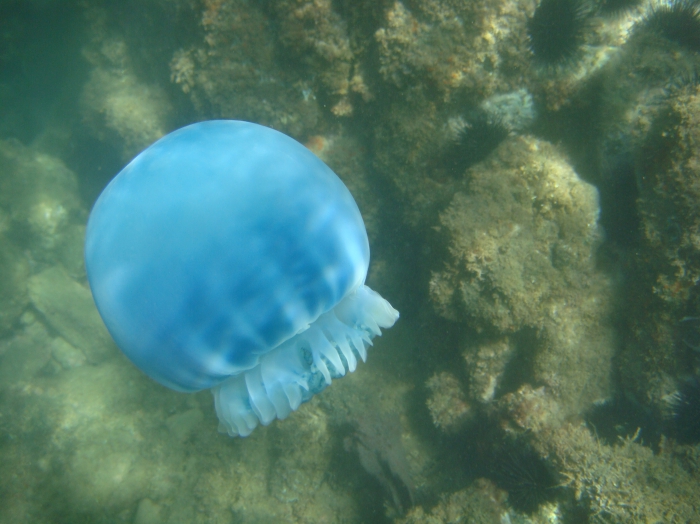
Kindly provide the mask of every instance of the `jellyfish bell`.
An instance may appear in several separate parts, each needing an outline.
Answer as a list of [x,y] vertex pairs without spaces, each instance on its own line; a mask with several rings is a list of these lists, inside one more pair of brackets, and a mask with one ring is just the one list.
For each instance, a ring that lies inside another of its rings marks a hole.
[[341,180],[307,148],[280,132],[249,122],[218,120],[189,125],[163,137],[132,160],[106,187],[91,210],[86,233],[85,259],[88,278],[97,308],[117,345],[134,364],[159,383],[182,392],[212,388],[221,430],[231,435],[248,435],[259,424],[285,417],[346,372],[354,372],[358,359],[365,360],[370,340],[395,323],[399,312],[364,283],[369,263],[369,246],[365,227],[355,201]]

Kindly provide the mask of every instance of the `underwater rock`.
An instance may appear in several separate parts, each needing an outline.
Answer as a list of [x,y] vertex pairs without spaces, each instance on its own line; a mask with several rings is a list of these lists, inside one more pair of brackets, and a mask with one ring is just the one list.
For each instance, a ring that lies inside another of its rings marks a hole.
[[372,339],[398,320],[398,313],[380,295],[364,285],[369,263],[369,244],[360,212],[348,190],[334,173],[311,152],[289,137],[260,125],[238,121],[209,121],[187,126],[164,137],[134,159],[104,190],[90,214],[86,237],[86,266],[93,296],[106,325],[122,351],[150,377],[177,391],[195,391],[211,388],[222,430],[232,435],[248,436],[259,423],[266,425],[278,418],[283,419],[337,378],[355,370],[359,358],[364,361]]
[[126,42],[116,37],[109,37],[101,32],[100,24],[93,30],[100,35],[83,53],[93,65],[93,69],[88,80],[83,89],[81,100],[83,119],[91,128],[93,133],[103,141],[111,144],[120,152],[123,159],[128,160],[167,132],[173,110],[165,91],[157,84],[147,83],[138,77],[131,62]]
[[[233,118],[255,122],[280,130],[300,139],[319,132],[321,121],[321,106],[314,93],[316,86],[310,79],[323,76],[326,70],[299,75],[304,69],[297,66],[298,60],[278,60],[277,55],[288,56],[290,51],[278,48],[275,27],[260,4],[240,0],[223,2],[209,2],[204,4],[201,16],[201,24],[204,29],[204,37],[201,43],[175,51],[171,64],[172,78],[190,98],[197,111],[205,118]],[[289,43],[306,48],[305,40],[314,38],[313,30],[307,37],[305,24],[302,32],[289,30],[285,37]],[[330,60],[343,69],[346,62],[345,50],[337,59],[329,55]],[[308,9],[302,11],[307,22],[315,23],[313,9]],[[327,71],[333,79],[337,77],[336,70]],[[277,3],[269,3],[274,15]],[[327,9],[324,14],[332,16],[332,10]],[[283,22],[287,16],[280,12]],[[292,11],[290,23],[294,23]],[[329,21],[331,28],[336,25]]]
[[491,2],[483,0],[463,3],[430,0],[407,5],[397,0],[386,13],[384,24],[374,33],[379,49],[380,73],[386,82],[401,88],[420,86],[427,89],[437,89],[439,97],[448,100],[466,88],[475,97],[485,98],[498,92],[507,92],[518,88],[517,81],[524,72],[526,44],[525,25],[531,2]]
[[[160,468],[164,451],[149,441],[158,434],[160,442],[166,437],[151,425],[155,422],[162,426],[163,416],[157,412],[151,422],[145,420],[140,410],[147,409],[143,400],[146,394],[153,398],[153,393],[134,383],[132,370],[121,359],[112,359],[97,365],[77,367],[58,374],[55,380],[38,384],[34,404],[42,409],[45,418],[44,427],[50,439],[45,451],[50,461],[51,473],[46,480],[54,491],[59,486],[72,486],[71,490],[64,490],[60,506],[92,515],[109,514],[128,508],[133,511],[139,500],[145,496],[155,499],[170,487],[168,479],[163,478]],[[166,451],[175,459],[181,451],[170,443]]]
[[327,0],[285,0],[260,4],[245,2],[213,2],[205,6],[200,16],[206,33],[201,44],[178,50],[171,61],[172,78],[191,98],[198,111],[209,116],[237,118],[258,122],[286,132],[295,137],[304,138],[322,127],[324,112],[329,121],[355,114],[358,104],[363,105],[375,98],[365,79],[368,33],[384,11],[383,2],[359,1],[338,6]]
[[[334,9],[334,3],[329,0],[282,0],[274,3],[274,10],[271,14],[278,23],[279,39],[286,52],[290,54],[298,63],[298,67],[317,72],[310,89],[329,99],[331,113],[339,117],[352,115],[354,109],[349,97],[352,91],[359,92],[366,101],[372,98],[362,78],[359,65],[355,63],[354,50],[348,33],[349,29],[360,29],[349,25]],[[372,2],[355,2],[342,7],[360,10],[363,16],[370,17],[372,8],[378,11],[380,7]]]
[[432,375],[425,384],[430,392],[426,403],[434,424],[443,431],[454,432],[458,431],[473,413],[462,390],[462,386],[455,376],[447,372],[443,372]]
[[700,194],[697,181],[700,174],[700,86],[690,85],[674,90],[670,99],[655,110],[648,129],[636,152],[635,171],[639,195],[636,203],[640,220],[640,240],[630,259],[630,269],[637,284],[626,290],[625,301],[629,317],[626,342],[620,355],[620,375],[625,389],[643,402],[651,404],[660,413],[668,411],[668,399],[672,398],[689,373],[689,369],[697,367],[698,355],[695,345],[696,332],[694,318],[699,315],[697,283],[700,279],[700,214],[697,204]]
[[469,393],[472,398],[484,403],[493,400],[497,389],[500,384],[507,365],[515,354],[517,350],[516,345],[507,337],[487,341],[474,347],[469,347],[463,352],[469,379]]
[[[620,160],[629,158],[634,166],[635,158],[641,150],[652,123],[660,110],[664,108],[680,86],[693,84],[700,66],[700,55],[664,37],[647,25],[645,18],[638,15],[631,18],[634,24],[626,23],[628,36],[614,58],[602,68],[598,76],[598,84],[591,93],[584,93],[572,103],[582,107],[589,106],[590,110],[586,111],[584,125],[590,125],[595,131],[592,144],[583,142],[586,146],[597,149],[589,155],[601,164],[590,171],[602,191],[614,185],[612,179],[619,175],[616,168]],[[650,4],[644,7],[649,18],[656,9],[665,10],[662,5]]]
[[6,236],[11,236],[17,247],[30,250],[33,261],[45,263],[52,261],[57,251],[63,249],[67,234],[73,226],[84,219],[84,211],[78,197],[78,184],[76,175],[59,159],[42,153],[33,148],[26,147],[14,140],[0,141],[0,216]]
[[84,365],[86,361],[86,358],[84,353],[70,344],[64,339],[61,337],[56,337],[51,342],[51,356],[60,364],[63,369],[70,369]]
[[[306,409],[271,432],[261,432],[244,441],[233,441],[210,430],[215,419],[209,394],[181,396],[147,379],[127,360],[119,357],[97,365],[83,366],[54,374],[22,375],[20,382],[2,380],[5,368],[0,365],[0,391],[3,401],[3,422],[0,432],[4,444],[0,448],[0,488],[16,496],[13,503],[0,505],[0,521],[21,522],[24,518],[8,519],[12,516],[50,504],[54,514],[69,515],[69,521],[79,521],[78,515],[90,515],[94,522],[129,521],[141,512],[144,497],[158,508],[160,521],[175,524],[201,524],[231,521],[252,524],[256,522],[300,522],[319,524],[337,521],[339,515],[358,523],[358,505],[349,492],[329,487],[329,470],[325,465],[332,448],[312,416],[307,423]],[[308,473],[314,483],[298,483],[298,500],[282,502],[270,492],[283,464],[290,476],[300,481]],[[48,350],[50,337],[35,338],[18,350]],[[183,441],[170,427],[189,430]],[[288,424],[310,430],[285,432]],[[191,423],[203,414],[206,420],[193,427]],[[26,360],[29,354],[18,353],[18,363]],[[295,475],[295,460],[302,471]],[[313,492],[305,491],[311,484],[316,488]],[[285,453],[294,458],[285,463]]]
[[116,349],[95,308],[89,290],[68,276],[64,269],[56,265],[30,278],[28,286],[32,303],[43,316],[51,327],[73,346],[83,352],[89,363],[97,364],[114,355]]
[[364,505],[364,501],[360,500],[353,491],[348,490],[335,476],[344,475],[334,467],[334,447],[329,445],[335,439],[326,410],[320,407],[319,396],[308,402],[295,415],[276,425],[273,431],[269,432],[272,459],[267,488],[271,496],[282,506],[293,507],[295,517],[298,522],[321,523],[337,521],[339,514],[353,522],[362,520],[359,514]]
[[0,342],[0,388],[4,389],[11,386],[28,382],[38,374],[49,364],[51,357],[50,343],[51,339],[46,329],[35,317],[31,311],[26,311],[22,316],[21,322],[23,329],[17,331],[14,336]]
[[534,330],[536,342],[521,345],[514,353],[532,364],[518,380],[535,384],[545,384],[567,413],[579,413],[593,402],[608,397],[610,389],[610,362],[615,346],[610,314],[611,286],[608,277],[596,270],[594,255],[600,240],[597,193],[594,187],[582,181],[559,152],[552,145],[530,137],[508,139],[484,162],[471,168],[465,192],[456,193],[450,205],[441,215],[441,224],[449,240],[449,257],[443,270],[434,272],[430,285],[431,297],[438,312],[449,319],[467,323],[481,332],[505,335]]
[[570,100],[574,125],[568,118],[560,129],[575,129],[576,153],[586,178],[597,186],[601,195],[601,222],[606,230],[607,252],[618,258],[624,283],[620,297],[625,322],[619,326],[622,345],[615,363],[624,395],[658,413],[666,413],[679,384],[697,362],[694,352],[684,343],[689,325],[684,325],[683,319],[697,316],[697,294],[695,290],[700,272],[694,232],[698,226],[696,203],[698,192],[693,181],[696,177],[697,123],[697,73],[700,69],[700,55],[692,49],[696,31],[679,30],[697,25],[697,8],[681,1],[664,3],[646,3],[613,19],[626,34],[619,42],[614,58],[604,65],[584,90]]
[[29,302],[29,297],[27,289],[27,279],[29,275],[29,265],[23,253],[9,240],[0,233],[0,273],[2,277],[0,281],[0,340],[11,333]]
[[421,505],[411,509],[405,517],[397,520],[395,524],[448,524],[460,522],[468,522],[476,524],[487,524],[511,522],[507,504],[507,493],[496,486],[491,482],[485,479],[478,479],[469,487],[451,494],[445,497],[427,512]]
[[161,507],[146,497],[139,502],[135,517],[134,516],[133,524],[159,524],[162,522],[161,515]]
[[[597,225],[598,206],[596,189],[581,180],[552,145],[527,137],[522,137],[505,142],[492,158],[472,169],[467,193],[457,193],[449,207],[441,216],[441,223],[451,237],[450,248],[452,259],[450,268],[434,275],[431,285],[433,302],[446,318],[456,318],[453,299],[464,303],[467,312],[485,327],[492,326],[506,334],[527,325],[537,325],[548,315],[547,306],[556,295],[565,293],[570,283],[583,280],[579,274],[591,271],[594,250],[600,240]],[[443,287],[444,280],[454,281],[454,285]]]
[[533,388],[530,384],[525,384],[516,391],[505,395],[498,401],[498,407],[503,415],[503,420],[507,421],[511,429],[519,433],[531,433],[536,435],[541,432],[547,432],[552,428],[560,426],[564,421],[566,414],[561,408],[557,400],[548,394],[545,387]]
[[[401,208],[405,213],[401,218],[406,225],[418,230],[433,219],[440,203],[448,201],[454,189],[451,185],[441,183],[450,180],[447,174],[442,175],[438,169],[431,169],[431,161],[444,150],[454,144],[454,133],[447,129],[448,116],[442,120],[435,103],[419,93],[415,93],[408,101],[398,98],[386,107],[387,114],[378,119],[373,138],[374,142],[373,162],[375,169],[393,183],[399,195],[409,203]],[[440,164],[443,173],[448,169]]]
[[638,154],[639,212],[641,216],[644,240],[658,272],[654,292],[665,301],[671,303],[684,301],[690,298],[694,287],[700,278],[700,212],[697,207],[697,200],[700,196],[697,180],[700,174],[700,86],[691,86],[685,89],[678,90],[675,95],[657,114]]
[[305,498],[305,494],[317,492],[324,483],[326,474],[330,467],[330,451],[326,445],[331,437],[326,413],[318,407],[317,403],[312,401],[303,407],[297,415],[278,425],[275,441],[275,457],[274,466],[275,474],[271,476],[269,485],[271,495],[283,503],[297,502]]
[[[375,34],[379,50],[379,71],[385,96],[376,109],[381,115],[372,121],[374,163],[376,170],[393,183],[405,204],[403,221],[419,232],[434,222],[436,213],[458,189],[466,167],[482,160],[511,131],[520,130],[531,114],[527,108],[532,97],[519,95],[527,63],[526,15],[535,8],[531,1],[510,2],[482,0],[461,3],[433,0],[419,3],[394,2]],[[466,139],[461,149],[462,136]]]
[[84,262],[84,241],[86,228],[84,224],[70,224],[64,230],[60,244],[55,248],[55,259],[56,263],[62,266],[70,277],[79,282],[85,282],[86,276]]

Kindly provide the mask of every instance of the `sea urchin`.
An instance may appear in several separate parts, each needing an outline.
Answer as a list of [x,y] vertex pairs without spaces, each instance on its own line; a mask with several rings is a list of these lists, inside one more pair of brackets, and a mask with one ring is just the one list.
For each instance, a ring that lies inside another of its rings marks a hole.
[[674,0],[667,4],[662,4],[652,9],[643,23],[643,28],[679,45],[688,50],[695,52],[700,52],[700,0]]
[[586,0],[542,0],[534,13],[533,17],[529,19],[527,27],[530,45],[536,61],[546,66],[556,66],[571,60],[575,56],[583,42],[588,24],[589,16],[591,12],[590,5]]
[[528,514],[533,514],[542,503],[554,500],[557,494],[558,481],[557,474],[544,459],[533,449],[529,443],[521,439],[506,439],[495,450],[495,467],[492,473],[494,482],[500,487],[508,492],[508,499],[512,507],[521,512]]
[[485,110],[479,108],[471,111],[463,118],[452,119],[451,126],[455,134],[454,141],[444,154],[443,161],[449,172],[456,176],[460,176],[470,167],[483,160],[497,148],[503,140],[509,136],[509,130],[497,116],[488,114]]
[[673,423],[672,432],[674,436],[680,444],[685,444],[694,445],[700,442],[700,378],[694,377],[685,382],[674,397],[672,402],[673,414]]

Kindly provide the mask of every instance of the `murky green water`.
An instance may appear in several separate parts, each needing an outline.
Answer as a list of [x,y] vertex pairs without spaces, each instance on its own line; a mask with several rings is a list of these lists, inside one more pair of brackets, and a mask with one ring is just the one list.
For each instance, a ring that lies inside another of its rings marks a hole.
[[[136,0],[118,1],[0,0],[0,523],[209,523],[698,522],[700,463],[700,315],[697,283],[700,277],[700,5],[689,0],[662,2],[554,0],[397,1],[305,0]],[[165,134],[193,122],[219,118],[248,120],[278,129],[305,144],[343,179],[358,203],[368,231],[372,257],[367,283],[401,311],[401,319],[370,347],[368,361],[286,418],[238,439],[219,433],[211,392],[176,393],[151,380],[120,353],[96,312],[85,276],[83,242],[89,210],[106,184],[130,159]]]

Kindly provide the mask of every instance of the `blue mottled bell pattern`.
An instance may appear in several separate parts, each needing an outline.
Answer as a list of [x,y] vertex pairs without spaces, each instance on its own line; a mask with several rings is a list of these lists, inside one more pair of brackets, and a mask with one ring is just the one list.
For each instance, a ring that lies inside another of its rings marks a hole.
[[162,384],[176,390],[189,392],[212,388],[221,431],[246,437],[259,424],[284,418],[338,377],[355,370],[358,359],[365,360],[373,337],[394,324],[399,314],[388,302],[364,284],[369,263],[369,245],[363,221],[355,201],[341,180],[307,148],[280,132],[249,122],[219,120],[196,123],[168,134],[138,155],[106,187],[91,210],[86,233],[85,260],[89,283],[98,309],[116,344],[137,367]]

